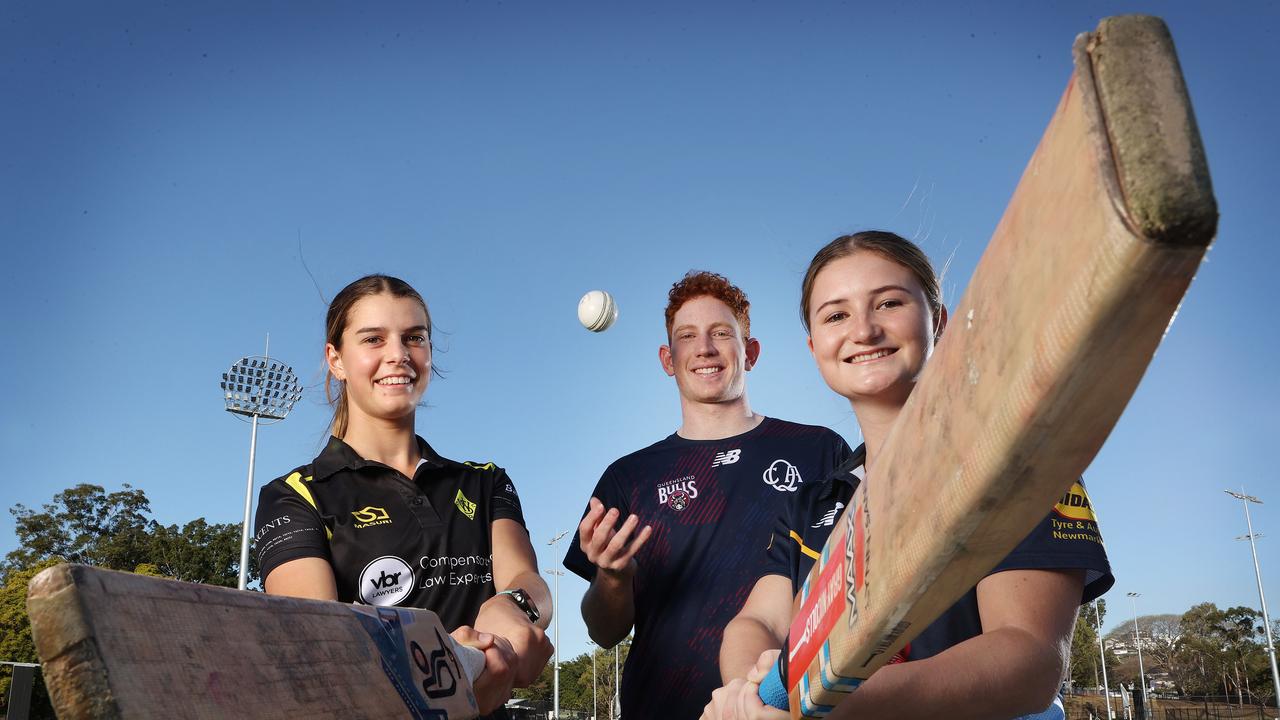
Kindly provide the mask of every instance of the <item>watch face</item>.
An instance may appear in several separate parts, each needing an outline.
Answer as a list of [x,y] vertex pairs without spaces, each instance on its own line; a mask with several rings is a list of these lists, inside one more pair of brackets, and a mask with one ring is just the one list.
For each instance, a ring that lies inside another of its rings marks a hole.
[[515,589],[506,592],[514,600],[517,605],[529,618],[531,622],[535,622],[540,618],[540,614],[529,600],[525,592],[521,589]]

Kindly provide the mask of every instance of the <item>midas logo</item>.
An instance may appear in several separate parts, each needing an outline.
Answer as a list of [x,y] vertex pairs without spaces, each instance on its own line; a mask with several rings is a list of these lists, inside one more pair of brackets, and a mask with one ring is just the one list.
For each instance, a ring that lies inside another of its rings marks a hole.
[[459,489],[455,497],[455,506],[469,519],[474,520],[477,507],[476,503],[472,502]]
[[1071,487],[1061,498],[1054,508],[1056,513],[1066,518],[1076,520],[1097,522],[1096,516],[1092,509],[1090,500],[1084,487],[1080,482],[1076,482]]
[[392,524],[388,514],[384,508],[370,506],[366,506],[365,508],[351,513],[356,520],[354,527],[358,529],[374,525],[381,525]]

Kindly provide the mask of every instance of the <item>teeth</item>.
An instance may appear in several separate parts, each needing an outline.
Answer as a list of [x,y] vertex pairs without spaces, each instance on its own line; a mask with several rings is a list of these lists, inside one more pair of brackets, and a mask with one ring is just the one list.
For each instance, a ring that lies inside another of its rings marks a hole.
[[710,367],[712,368],[701,368],[694,370],[694,374],[708,375],[716,373],[720,371],[720,368]]
[[404,385],[409,384],[412,382],[411,378],[400,376],[396,377],[388,377],[377,381],[377,384],[388,385]]
[[864,354],[857,355],[852,358],[851,362],[858,362],[877,359],[890,355],[891,351],[886,349]]

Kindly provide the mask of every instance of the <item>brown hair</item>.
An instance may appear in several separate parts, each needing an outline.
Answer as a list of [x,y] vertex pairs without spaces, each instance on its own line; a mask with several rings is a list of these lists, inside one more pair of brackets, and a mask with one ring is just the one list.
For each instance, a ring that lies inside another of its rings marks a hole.
[[914,243],[892,232],[871,230],[838,237],[819,250],[812,260],[802,283],[801,318],[806,332],[810,332],[809,313],[811,296],[816,276],[830,262],[860,251],[873,252],[908,269],[916,276],[925,294],[936,327],[940,321],[942,306],[940,280],[926,254]]
[[[358,279],[346,286],[333,298],[326,315],[326,342],[340,350],[342,346],[342,337],[352,309],[358,301],[366,297],[385,293],[397,298],[410,298],[421,306],[426,317],[428,343],[431,343],[432,325],[429,309],[419,293],[405,281],[394,277],[380,274],[371,274]],[[342,438],[347,430],[348,418],[348,404],[344,382],[336,378],[326,364],[325,387],[326,401],[335,408],[331,424],[331,432],[335,437]],[[439,375],[433,363],[432,372]]]
[[684,304],[698,297],[707,296],[720,300],[729,307],[741,327],[744,341],[750,337],[749,302],[745,293],[723,276],[712,272],[691,270],[680,280],[674,284],[669,292],[668,301],[665,311],[665,319],[667,334],[670,341],[675,315]]

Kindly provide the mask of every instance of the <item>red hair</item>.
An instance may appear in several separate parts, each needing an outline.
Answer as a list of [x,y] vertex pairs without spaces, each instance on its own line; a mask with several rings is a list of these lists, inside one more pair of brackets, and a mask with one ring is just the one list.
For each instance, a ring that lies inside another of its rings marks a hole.
[[714,298],[723,302],[728,306],[740,325],[744,341],[750,337],[749,302],[745,293],[723,276],[712,272],[691,270],[679,281],[673,284],[665,311],[666,330],[670,340],[675,315],[684,304],[693,299],[705,296]]

